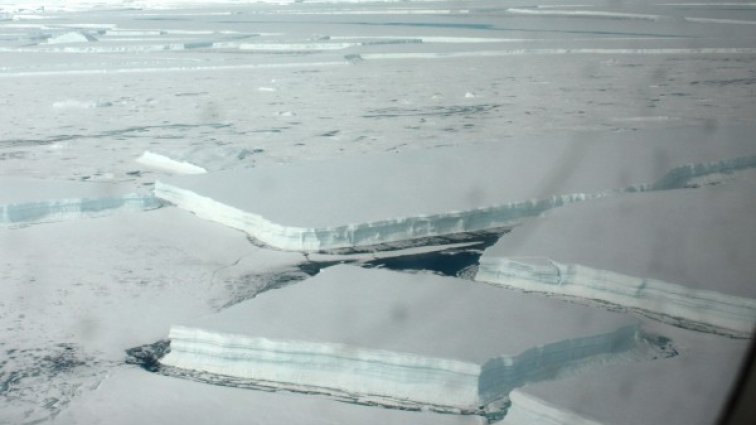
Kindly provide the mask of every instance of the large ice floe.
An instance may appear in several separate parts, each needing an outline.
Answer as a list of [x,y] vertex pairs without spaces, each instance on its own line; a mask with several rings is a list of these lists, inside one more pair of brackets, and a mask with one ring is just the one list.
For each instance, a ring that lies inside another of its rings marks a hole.
[[171,352],[161,360],[162,365],[216,375],[248,379],[260,385],[336,395],[358,402],[474,413],[494,410],[512,389],[528,382],[551,377],[597,362],[646,359],[650,349],[636,321],[629,316],[544,298],[528,296],[493,286],[424,273],[412,274],[342,265],[325,269],[314,277],[296,285],[269,292],[215,314],[170,329]]
[[756,244],[752,236],[756,225],[756,182],[743,178],[715,186],[661,193],[657,192],[631,194],[569,206],[521,226],[501,239],[481,257],[476,279],[525,289],[600,300],[648,311],[672,320],[721,328],[739,334],[750,335],[756,324],[756,289],[753,284],[756,267],[752,257]]
[[728,173],[756,165],[756,151],[749,128],[735,127],[713,133],[696,128],[655,130],[601,134],[586,133],[570,138],[536,138],[460,147],[443,147],[431,150],[369,155],[324,162],[315,161],[230,170],[194,176],[179,176],[160,179],[155,186],[155,195],[203,217],[243,230],[265,244],[285,250],[320,251],[394,243],[421,238],[510,227],[550,209],[567,203],[605,196],[616,191],[657,190],[684,187],[707,175]]
[[117,211],[138,211],[158,208],[163,204],[150,193],[136,193],[132,190],[114,183],[57,181],[17,177],[0,177],[0,225],[12,225],[65,220],[86,217],[93,217],[107,215]]
[[593,425],[628,425],[641,423],[679,425],[716,423],[736,380],[740,365],[748,349],[748,342],[722,337],[666,328],[663,333],[672,337],[679,350],[679,356],[654,361],[612,365],[592,370],[578,376],[530,384],[512,391],[510,409],[500,425],[570,425],[574,424]]

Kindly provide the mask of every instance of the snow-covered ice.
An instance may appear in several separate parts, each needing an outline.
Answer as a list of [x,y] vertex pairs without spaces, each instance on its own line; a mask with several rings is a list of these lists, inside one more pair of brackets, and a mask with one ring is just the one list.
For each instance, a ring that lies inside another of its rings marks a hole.
[[266,293],[215,314],[170,329],[171,352],[160,361],[165,365],[268,382],[277,386],[346,393],[356,397],[367,396],[386,399],[385,403],[401,402],[461,409],[467,412],[475,412],[482,406],[504,399],[512,389],[526,382],[549,377],[578,364],[610,359],[643,349],[642,336],[635,319],[622,315],[525,295],[482,284],[428,274],[409,274],[336,265],[297,285]]
[[641,423],[679,425],[716,423],[734,385],[743,358],[748,349],[748,342],[710,335],[705,335],[677,329],[664,328],[663,332],[672,338],[679,352],[678,356],[650,362],[605,366],[575,377],[527,385],[512,392],[510,410],[500,425],[567,425],[574,424],[597,425],[627,425]]
[[524,289],[602,300],[670,317],[724,328],[743,335],[750,335],[756,325],[756,289],[753,284],[756,267],[751,257],[756,247],[752,234],[756,226],[756,184],[749,173],[747,177],[700,189],[633,194],[568,206],[524,225],[503,237],[481,257],[476,280],[499,283]]
[[[750,137],[752,128],[740,127],[711,135],[696,129],[669,129],[605,135],[578,134],[566,140],[559,138],[532,138],[501,143],[373,155],[326,161],[317,161],[160,179],[155,186],[156,196],[205,218],[240,229],[270,246],[288,250],[311,251],[368,246],[429,237],[510,227],[552,208],[568,203],[604,196],[618,190],[651,190],[683,188],[693,179],[713,173],[725,173],[756,166],[756,149]],[[389,115],[396,112],[389,109],[379,113]]]

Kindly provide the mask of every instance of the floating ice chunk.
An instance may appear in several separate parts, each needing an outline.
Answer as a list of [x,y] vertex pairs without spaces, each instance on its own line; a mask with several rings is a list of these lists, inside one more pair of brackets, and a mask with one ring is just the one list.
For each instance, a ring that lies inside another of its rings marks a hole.
[[630,317],[548,299],[529,296],[467,281],[428,274],[411,274],[337,265],[300,284],[269,292],[216,314],[170,329],[171,352],[161,360],[164,365],[267,382],[267,385],[330,392],[344,392],[352,396],[372,396],[386,404],[399,403],[461,409],[469,413],[477,412],[480,406],[500,401],[514,388],[528,382],[553,376],[566,368],[637,352],[640,337],[636,321]]
[[207,173],[207,170],[201,167],[185,161],[174,160],[166,156],[148,151],[145,151],[136,161],[141,164],[150,167],[178,174],[202,174]]
[[275,92],[277,91],[276,88],[270,87],[258,87],[258,91],[261,92]]
[[[155,195],[198,215],[245,231],[262,242],[281,249],[307,251],[341,249],[408,241],[413,239],[511,227],[554,207],[573,202],[604,196],[615,190],[671,189],[685,186],[691,178],[710,173],[756,165],[756,156],[698,166],[683,166],[756,153],[748,128],[724,129],[713,135],[693,129],[667,129],[605,134],[584,133],[568,139],[530,139],[460,148],[438,148],[433,150],[371,155],[321,162],[316,161],[226,171],[199,176],[165,178],[156,183]],[[659,156],[668,159],[663,165],[658,162]]]
[[[736,333],[749,335],[756,324],[756,289],[752,284],[756,266],[751,257],[756,247],[751,230],[756,228],[756,184],[745,179],[694,190],[635,194],[569,206],[540,219],[525,224],[504,237],[481,257],[476,280],[499,283],[531,290],[602,300],[686,321],[724,328]],[[525,256],[541,256],[539,262]]]
[[111,214],[116,211],[136,211],[158,208],[163,204],[151,194],[133,193],[115,184],[101,183],[83,183],[2,177],[0,181],[0,225],[6,225],[58,221],[86,217],[93,217]]
[[642,20],[657,21],[663,18],[662,16],[650,14],[628,13],[609,11],[583,10],[565,10],[543,9],[513,8],[507,8],[506,13],[515,15],[534,16],[561,17],[596,18],[631,20]]
[[672,337],[676,347],[682,348],[678,356],[651,362],[630,363],[599,368],[571,378],[536,383],[514,390],[511,395],[512,404],[501,425],[526,425],[537,424],[560,425],[582,424],[591,425],[627,425],[640,423],[678,425],[697,424],[714,424],[723,408],[739,370],[738,366],[747,351],[748,343],[721,337],[678,331]]
[[85,43],[93,41],[97,41],[95,37],[91,35],[86,33],[73,31],[74,32],[69,32],[49,38],[47,41],[48,44],[55,44],[78,43]]
[[251,162],[255,154],[263,153],[263,149],[253,149],[235,148],[223,146],[212,146],[208,147],[197,147],[186,149],[180,148],[158,147],[151,151],[145,151],[136,161],[151,168],[177,174],[203,174],[208,172],[240,167]]
[[398,424],[431,425],[482,425],[486,423],[484,418],[477,416],[445,415],[426,412],[385,409],[339,402],[316,396],[278,392],[274,393],[203,384],[149,373],[133,368],[118,368],[94,391],[85,393],[75,399],[70,406],[55,418],[56,425],[106,423],[113,425],[130,425],[136,423],[178,423],[186,425],[204,425],[220,421],[224,424],[270,425],[275,424],[298,425],[375,425]]
[[52,107],[58,109],[86,109],[108,107],[112,106],[112,102],[102,101],[97,101],[91,100],[87,101],[72,99],[65,100],[53,102]]

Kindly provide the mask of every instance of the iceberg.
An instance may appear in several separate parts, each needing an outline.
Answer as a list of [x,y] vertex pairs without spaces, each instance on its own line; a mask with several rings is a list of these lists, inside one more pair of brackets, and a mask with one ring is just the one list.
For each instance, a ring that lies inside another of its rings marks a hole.
[[742,335],[750,335],[756,324],[756,289],[752,284],[756,268],[751,256],[756,248],[750,229],[756,228],[756,184],[752,179],[737,179],[724,184],[696,189],[632,194],[570,206],[519,227],[484,252],[475,279],[523,289],[604,301],[646,311],[691,326],[704,326]]
[[488,285],[423,273],[411,274],[341,265],[325,269],[318,275],[299,284],[263,294],[215,314],[170,328],[171,352],[161,359],[161,365],[208,374],[247,379],[262,386],[331,394],[358,402],[367,399],[376,404],[480,414],[499,405],[513,388],[529,382],[556,376],[579,366],[622,359],[645,358],[647,346],[635,318],[544,298],[528,296]]
[[176,160],[164,155],[148,151],[145,151],[136,161],[141,164],[152,168],[172,172],[178,174],[202,174],[207,173],[207,170],[202,167],[186,161]]
[[741,363],[748,349],[748,342],[680,330],[665,329],[665,333],[671,335],[679,347],[687,347],[676,356],[652,362],[642,362],[602,367],[574,377],[526,385],[511,392],[511,408],[500,425],[568,425],[575,424],[598,425],[627,425],[640,423],[678,425],[717,423],[718,415],[724,407],[739,370],[736,366]]
[[158,147],[146,151],[135,161],[145,166],[158,170],[180,175],[189,174],[203,174],[228,169],[253,165],[255,155],[261,153],[262,149],[256,148],[250,149],[221,146],[214,146],[210,147],[193,147],[189,148],[179,147]]
[[13,225],[67,220],[85,217],[98,217],[111,214],[118,211],[142,211],[161,207],[164,204],[150,193],[133,193],[127,188],[116,184],[43,180],[39,179],[8,177],[1,177],[0,182],[0,225]]
[[81,32],[73,31],[74,32],[69,32],[52,37],[47,40],[47,44],[57,44],[80,43],[85,43],[95,41],[97,41],[96,38],[89,34]]
[[756,151],[747,128],[733,127],[711,135],[694,128],[676,128],[599,135],[587,133],[565,140],[550,138],[521,140],[419,151],[365,155],[329,161],[314,161],[228,170],[196,176],[162,177],[155,185],[156,196],[200,216],[244,231],[261,242],[279,249],[301,251],[323,251],[372,246],[454,234],[509,228],[552,208],[579,201],[603,197],[619,191],[645,191],[685,187],[693,180],[712,173],[726,173],[756,167]]

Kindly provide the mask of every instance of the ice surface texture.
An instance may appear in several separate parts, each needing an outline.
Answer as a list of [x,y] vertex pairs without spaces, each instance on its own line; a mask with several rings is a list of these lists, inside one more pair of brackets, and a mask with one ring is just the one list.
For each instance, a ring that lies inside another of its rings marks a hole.
[[626,316],[509,292],[490,286],[427,274],[409,274],[337,265],[300,284],[264,294],[214,315],[170,329],[171,351],[161,362],[166,365],[269,382],[281,386],[312,388],[433,406],[450,407],[473,413],[481,406],[502,399],[515,387],[527,382],[555,375],[562,369],[603,356],[612,356],[633,349],[640,338],[636,321]]
[[129,193],[117,184],[99,183],[79,183],[3,177],[0,181],[1,190],[0,197],[0,225],[24,224],[42,222],[59,221],[84,217],[92,217],[110,214],[116,211],[142,211],[160,207],[163,203],[150,194]]
[[268,245],[285,250],[312,251],[367,246],[428,237],[509,227],[561,205],[604,196],[616,191],[660,190],[684,187],[696,178],[713,173],[725,173],[756,166],[756,153],[747,128],[735,128],[712,135],[693,129],[671,129],[603,135],[579,135],[567,140],[549,139],[532,139],[455,148],[440,148],[429,151],[371,155],[324,162],[310,162],[225,171],[197,176],[183,176],[161,179],[155,186],[155,195],[203,217],[240,229]]
[[628,195],[570,206],[522,226],[504,237],[481,257],[477,280],[500,283],[525,289],[564,294],[607,301],[664,315],[723,328],[748,336],[756,323],[756,290],[752,285],[756,267],[750,255],[756,248],[752,235],[756,225],[756,184],[747,180],[737,180],[717,186],[663,193],[647,193]]

